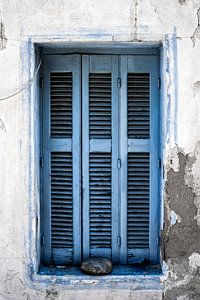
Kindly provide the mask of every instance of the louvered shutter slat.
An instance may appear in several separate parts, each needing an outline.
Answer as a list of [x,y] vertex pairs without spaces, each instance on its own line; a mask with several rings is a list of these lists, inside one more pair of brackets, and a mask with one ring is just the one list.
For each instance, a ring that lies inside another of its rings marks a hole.
[[[72,214],[73,210],[72,189],[72,157],[71,153],[56,153],[52,152],[51,155],[51,222],[52,244],[52,248],[73,248],[73,227]],[[65,229],[63,233],[63,227],[60,231],[61,224]],[[68,184],[66,186],[66,180],[68,180]],[[62,201],[64,197],[65,202]],[[67,169],[67,173],[64,171]],[[61,196],[61,201],[59,200]],[[53,204],[56,203],[56,205]]]
[[89,76],[89,132],[90,138],[94,138],[109,139],[111,138],[111,73],[106,74],[102,73],[90,73]]
[[[91,248],[111,248],[111,186],[111,153],[90,153],[89,169],[90,203],[90,242]],[[104,203],[102,203],[102,199],[104,199]]]
[[127,85],[128,85],[127,91],[128,95],[128,139],[139,138],[149,138],[150,134],[149,135],[150,123],[150,90],[149,74],[128,73]]
[[50,76],[51,96],[51,138],[61,137],[65,137],[72,138],[72,72],[51,72]]
[[[68,257],[68,262],[72,261],[73,243],[73,191],[72,162],[72,153],[66,152],[51,152],[51,245],[53,254],[53,260],[57,262],[57,254],[56,249],[66,249],[68,254],[69,250],[72,257]],[[72,72],[51,72],[50,78],[51,123],[51,138],[72,138]]]
[[[96,249],[104,252],[106,248],[110,251],[111,248],[112,238],[111,234],[112,230],[111,217],[112,219],[111,204],[111,193],[112,189],[111,182],[111,174],[112,170],[111,161],[111,153],[99,152],[101,153],[91,152],[89,155],[89,230],[91,255],[97,255]],[[89,139],[111,139],[111,84],[111,74],[97,73],[89,73]]]
[[[149,249],[149,201],[150,177],[149,170],[150,166],[149,153],[137,152],[128,152],[127,169],[128,174],[127,179],[127,236],[128,262],[132,263],[133,251],[141,249],[142,250]],[[128,138],[129,140],[134,139],[150,139],[150,83],[149,74],[141,73],[127,73],[127,124]]]

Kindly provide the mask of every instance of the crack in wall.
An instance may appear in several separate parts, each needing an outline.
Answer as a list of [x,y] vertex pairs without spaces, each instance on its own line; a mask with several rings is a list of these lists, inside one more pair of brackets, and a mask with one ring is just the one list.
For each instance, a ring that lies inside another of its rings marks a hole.
[[187,0],[178,0],[179,4],[182,5],[187,5]]
[[135,0],[135,6],[134,21],[134,39],[137,40],[137,30],[138,16],[138,2],[139,1]]
[[0,129],[4,131],[5,132],[7,132],[5,125],[5,124],[1,118],[0,120]]
[[191,38],[193,45],[194,48],[196,44],[196,39],[200,39],[200,6],[197,10],[197,22],[198,20],[197,26]]
[[7,40],[6,36],[5,35],[5,27],[3,23],[4,22],[0,22],[0,51],[2,51],[6,48]]

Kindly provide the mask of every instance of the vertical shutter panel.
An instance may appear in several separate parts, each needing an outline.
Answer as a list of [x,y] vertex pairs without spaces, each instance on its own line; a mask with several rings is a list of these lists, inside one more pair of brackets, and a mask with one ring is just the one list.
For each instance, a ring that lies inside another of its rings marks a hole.
[[[157,57],[139,56],[141,57],[127,56],[122,56],[121,69],[122,67],[122,78],[121,105],[125,105],[121,112],[121,153],[123,162],[122,166],[121,177],[122,201],[121,205],[122,215],[122,232],[124,236],[122,240],[121,262],[130,264],[135,262],[144,260],[145,258],[153,261],[157,260],[157,248],[156,241],[158,233],[158,223],[156,220],[156,211],[158,208],[158,168],[156,156],[158,158],[158,101],[158,92],[156,84],[158,75],[157,70],[158,66]],[[126,98],[126,103],[123,102]]]
[[[80,84],[80,78],[77,69],[80,70],[80,60],[78,56],[70,56],[58,56],[44,57],[45,66],[44,71],[44,102],[43,113],[44,117],[43,132],[43,141],[44,169],[43,173],[44,183],[44,194],[43,201],[45,218],[44,231],[44,256],[43,261],[46,263],[52,263],[57,265],[70,264],[77,261],[77,251],[75,245],[80,242],[80,223],[78,222],[80,213],[79,200],[80,182],[79,174],[76,170],[80,170],[80,141],[78,142],[80,134],[80,130],[79,126],[80,118],[79,112],[80,108],[74,109],[75,106],[80,106],[80,95],[76,94]],[[76,130],[73,129],[73,120],[77,118],[78,114],[78,118]],[[76,192],[78,197],[74,197]],[[73,190],[76,185],[76,191]],[[76,217],[74,212],[76,208]],[[76,226],[73,225],[76,221]]]
[[[89,226],[90,244],[91,252],[103,248],[111,249],[111,230],[112,232],[111,222],[111,153],[105,153],[91,152],[89,156]],[[112,96],[111,92],[112,88],[111,83],[111,73],[90,73],[89,76],[89,139],[111,139],[111,122],[112,116],[111,108]]]
[[[51,238],[52,258],[52,262],[56,264],[72,263],[73,251],[73,200],[72,187],[73,183],[72,166],[72,152],[51,152],[51,228]],[[59,147],[59,143],[63,139],[67,138],[72,139],[72,72],[50,72],[50,85],[51,95],[50,99],[51,115],[51,138],[56,138],[56,148]]]
[[[132,249],[149,249],[149,189],[150,185],[149,178],[149,153],[141,152],[128,152],[128,193],[127,202],[128,200],[127,209],[127,237],[128,261],[131,262],[133,254]],[[149,139],[150,135],[150,90],[149,73],[127,73],[127,88],[128,92],[127,96],[128,100],[128,139]]]
[[[115,68],[117,68],[117,60],[114,61],[110,55],[100,56],[83,56],[83,150],[83,252],[84,258],[92,256],[102,256],[112,258],[116,251],[115,250],[117,239],[116,234],[117,226],[114,226],[114,220],[116,223],[117,218],[112,206],[118,207],[116,193],[113,189],[113,180],[117,174],[116,168],[117,166],[116,150],[118,146],[117,144],[116,135],[118,135],[118,127],[116,126],[113,140],[113,114],[116,114],[113,110],[113,101],[115,101],[117,111],[118,106],[114,82],[117,84]],[[115,143],[115,151],[113,151],[113,143]],[[116,188],[119,185],[116,179]],[[113,218],[113,213],[116,216]]]

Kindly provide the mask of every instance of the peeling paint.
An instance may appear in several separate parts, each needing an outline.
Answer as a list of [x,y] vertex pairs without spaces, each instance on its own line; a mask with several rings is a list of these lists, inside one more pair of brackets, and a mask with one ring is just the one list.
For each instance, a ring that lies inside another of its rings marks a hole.
[[194,203],[196,207],[197,210],[195,216],[194,215],[194,220],[196,220],[198,226],[200,226],[200,172],[199,174],[200,166],[200,142],[198,142],[195,147],[194,152],[189,155],[189,162],[186,168],[186,172],[185,179],[186,183],[192,190],[195,196],[194,199]]
[[[197,252],[200,247],[200,234],[195,216],[197,215],[197,208],[194,202],[195,200],[195,194],[191,187],[187,183],[185,177],[187,166],[191,163],[191,159],[188,155],[184,155],[182,152],[178,152],[179,162],[179,171],[175,172],[173,169],[169,169],[167,174],[166,191],[165,215],[164,240],[165,247],[164,252],[165,258],[183,257],[187,257],[193,253],[193,252]],[[180,222],[176,222],[172,228],[171,224],[171,211],[174,211],[179,217]],[[192,162],[195,162],[194,157]]]
[[[200,270],[199,270],[200,266],[200,254],[198,253],[194,253],[190,256],[189,257],[189,266],[192,271],[193,272],[195,272],[199,271],[200,271]],[[199,276],[200,274],[200,272],[199,272]]]
[[177,223],[180,223],[182,219],[179,215],[178,215],[172,210],[170,214],[171,225],[173,226],[174,225]]
[[169,164],[168,168],[170,168],[174,170],[174,172],[178,172],[179,170],[180,165],[179,164],[179,158],[178,154],[177,147],[174,147],[171,151],[169,157],[168,162],[169,160]]
[[200,156],[200,143],[198,142],[193,152],[189,154],[184,154],[183,150],[177,147],[174,148],[169,156],[169,162],[167,171],[166,192],[165,215],[165,223],[163,235],[163,242],[164,246],[163,253],[165,259],[168,265],[168,278],[166,283],[164,299],[167,300],[182,298],[200,300],[200,290],[197,285],[200,267],[200,254],[198,253],[200,248],[200,234],[198,226],[198,223],[200,211],[197,206],[196,203],[200,186],[200,176],[196,177],[199,172]]

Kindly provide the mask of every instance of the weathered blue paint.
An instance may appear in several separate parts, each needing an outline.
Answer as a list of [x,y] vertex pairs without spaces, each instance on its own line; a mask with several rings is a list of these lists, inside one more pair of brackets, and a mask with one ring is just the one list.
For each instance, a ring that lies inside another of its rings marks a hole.
[[161,168],[161,176],[160,197],[161,205],[160,224],[160,228],[163,229],[164,211],[164,194],[165,176],[165,172],[163,164],[166,158],[166,149],[170,143],[170,145],[175,145],[177,142],[177,123],[178,115],[177,117],[178,102],[177,81],[178,83],[177,60],[177,41],[176,28],[173,29],[173,34],[166,34],[160,47],[160,75],[161,79],[160,98],[160,146]]
[[174,143],[177,144],[177,129],[178,117],[177,113],[178,107],[178,65],[177,48],[177,36],[176,27],[174,27],[172,37],[172,46],[173,64],[174,71],[173,74],[173,80],[174,98]]
[[[137,249],[131,249],[134,255],[134,259],[141,259],[141,257],[145,257],[154,262],[158,262],[158,242],[157,244],[159,233],[159,213],[160,209],[159,194],[159,167],[158,163],[159,155],[159,133],[158,112],[159,112],[158,83],[157,85],[159,72],[158,56],[122,56],[121,64],[122,76],[121,103],[121,120],[120,118],[121,128],[120,136],[121,142],[121,147],[120,154],[122,158],[121,181],[121,235],[122,239],[121,258],[121,263],[127,263],[127,214],[128,210],[127,205],[124,201],[127,197],[127,152],[138,152],[138,150],[143,153],[146,152],[150,154],[150,185],[149,222],[149,248]],[[146,73],[150,74],[150,139],[128,139],[127,118],[127,102],[123,100],[127,99],[127,74],[130,73]]]
[[[38,182],[39,179],[35,173],[30,171],[29,182],[29,199],[26,200],[29,204],[29,233],[25,236],[26,262],[27,269],[25,271],[26,280],[29,284],[31,286],[37,289],[51,287],[51,285],[59,282],[64,288],[70,289],[71,285],[66,285],[69,278],[67,275],[67,280],[62,278],[58,279],[57,276],[65,275],[63,273],[57,270],[54,274],[55,276],[49,274],[47,270],[44,270],[45,274],[44,277],[40,271],[37,275],[40,258],[40,254],[37,249],[41,248],[36,246],[40,244],[40,230],[36,231],[34,226],[36,218],[39,214],[39,197],[33,193],[33,187],[35,182]],[[33,51],[35,44],[39,46],[46,45],[51,45],[52,48],[61,46],[61,42],[66,48],[72,43],[66,43],[66,35],[63,35],[54,39],[54,37],[45,35],[41,36],[36,35],[29,37],[23,37],[24,41],[21,48],[22,66],[22,82],[27,82],[30,77],[30,70],[32,70],[35,64],[34,59],[34,53]],[[140,284],[140,288],[145,288],[146,282],[151,283],[152,288],[161,288],[160,281],[161,275],[143,276],[137,269],[135,275],[130,275],[132,280],[140,278],[137,282]],[[32,106],[33,102],[39,100],[34,98],[34,96],[31,90],[23,91],[22,100],[22,108],[25,113],[29,112],[32,120],[34,120],[33,115],[34,117]],[[33,148],[40,146],[33,142],[35,133],[32,127],[29,130],[32,147],[30,147],[30,162],[29,171],[32,163],[36,163],[36,157]],[[146,47],[150,47],[152,46],[157,47],[161,44],[159,42],[155,43],[127,43],[127,47],[133,50],[132,54],[134,54],[134,49],[139,46],[146,52]],[[86,289],[91,288],[91,283],[84,282],[85,276],[84,274],[81,278],[83,284]],[[162,69],[162,78],[166,79],[166,69]],[[118,280],[117,286],[121,282],[124,284],[122,279],[123,275]],[[110,288],[110,281],[107,281],[106,287]],[[166,59],[164,54],[161,59],[162,63]],[[149,270],[149,274],[153,274],[153,270]],[[126,48],[126,43],[124,43],[122,48]],[[74,282],[74,285],[77,290],[77,284]],[[85,44],[79,42],[79,46]],[[73,280],[76,280],[77,276],[76,274]],[[97,46],[100,44],[96,43],[94,44]],[[103,46],[101,43],[101,47],[105,46],[105,42]],[[32,102],[28,102],[30,98]],[[163,50],[164,46],[160,48]],[[165,117],[164,122],[167,121]],[[57,43],[58,39],[60,43]],[[133,282],[131,284],[133,288]],[[164,141],[166,141],[164,136]],[[28,125],[31,127],[31,124]]]
[[92,276],[83,274],[80,269],[74,268],[66,270],[50,269],[46,268],[42,268],[39,273],[33,275],[33,286],[37,289],[47,289],[53,285],[59,287],[59,290],[67,289],[68,291],[73,290],[82,290],[101,289],[105,290],[120,289],[143,290],[149,290],[147,289],[158,290],[163,290],[164,286],[161,282],[163,275],[162,270],[158,268],[134,267],[125,267],[121,266],[119,267],[114,267],[112,273],[106,276]]

